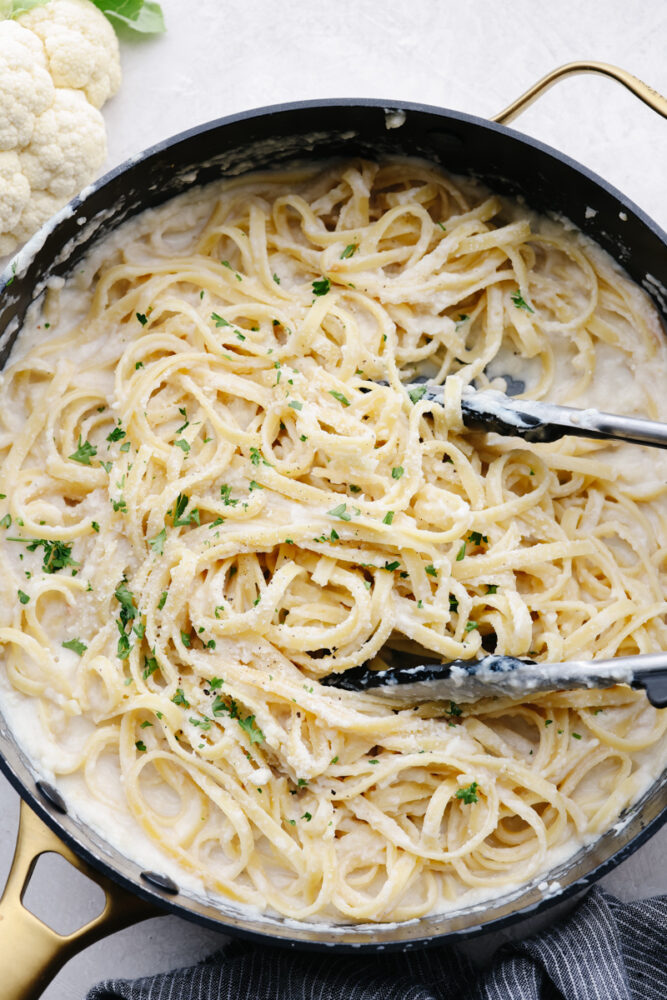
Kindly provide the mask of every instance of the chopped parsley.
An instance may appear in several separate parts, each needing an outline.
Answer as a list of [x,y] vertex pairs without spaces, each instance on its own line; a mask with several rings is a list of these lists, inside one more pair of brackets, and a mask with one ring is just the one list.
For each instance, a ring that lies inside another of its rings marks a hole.
[[264,741],[265,737],[261,729],[255,724],[255,715],[248,715],[245,719],[239,718],[237,719],[239,725],[249,737],[251,744],[260,743]]
[[190,519],[188,515],[187,519],[182,520],[182,516],[189,503],[189,498],[187,495],[179,493],[176,500],[172,516],[173,524],[177,526],[184,524],[188,524]]
[[166,538],[166,529],[164,526],[161,531],[156,535],[148,540],[149,547],[158,555],[162,555],[164,552],[164,546]]
[[118,623],[121,630],[125,629],[139,616],[139,612],[134,602],[134,595],[129,589],[125,580],[122,580],[113,594],[121,606],[119,622]]
[[209,688],[212,690],[217,690],[222,686],[224,682],[224,678],[213,677],[208,683]]
[[329,390],[329,394],[333,396],[337,400],[343,404],[346,407],[350,406],[350,402],[345,395],[337,391],[333,390]]
[[465,632],[467,633],[472,631],[478,628],[478,622],[469,619],[465,626]]
[[390,562],[386,562],[382,568],[387,571],[392,572],[399,568],[401,562],[397,561]]
[[[325,532],[320,536],[313,539],[314,542],[321,543],[332,542],[338,541],[340,537],[334,528],[332,529],[330,534],[328,537]],[[285,539],[286,543],[293,544],[293,541],[289,539]]]
[[303,403],[297,400],[292,400],[288,405],[289,407],[299,411],[301,411],[303,407]]
[[[71,558],[72,546],[63,542],[44,539],[35,539],[27,543],[27,547],[29,551],[34,551],[41,545],[44,549],[43,564],[42,568],[45,573],[54,573],[68,566],[78,567],[80,564]],[[21,542],[25,539],[17,539]]]
[[231,326],[230,322],[225,319],[225,318],[214,312],[211,315],[211,319],[214,321],[216,328],[225,327]]
[[30,601],[30,597],[24,592],[20,589],[18,589],[18,596],[19,600],[22,605],[26,605]]
[[427,391],[427,387],[424,385],[419,385],[409,391],[408,395],[413,404],[415,404],[423,398]]
[[572,732],[572,737],[576,739],[581,740],[582,738],[581,734],[580,734],[576,732]]
[[160,668],[159,667],[157,660],[154,656],[149,657],[145,657],[144,664],[143,678],[147,679]]
[[437,571],[434,566],[431,564],[425,567],[425,572],[429,575],[435,577],[437,577]]
[[179,447],[186,455],[190,450],[190,444],[184,439],[179,439],[174,441],[174,446]]
[[274,272],[272,276],[274,282],[279,286],[281,282],[280,279],[275,272]]
[[[221,695],[217,695],[212,705],[212,711],[215,716],[219,716],[228,712],[231,714],[230,708]],[[235,704],[234,700],[232,699],[231,705],[234,706]],[[235,715],[231,716],[235,718]]]
[[97,448],[90,444],[88,441],[82,442],[82,438],[79,434],[78,442],[78,446],[75,452],[69,456],[70,459],[80,463],[81,464],[91,466],[91,461],[89,460],[97,454]]
[[211,729],[211,722],[206,719],[197,719],[191,716],[188,721],[194,726],[206,731]]
[[136,314],[137,321],[138,320],[142,326],[146,325],[148,321],[146,315],[138,312]]
[[126,433],[119,424],[117,427],[112,430],[110,434],[106,437],[107,442],[113,443],[120,440],[126,436]]
[[329,515],[337,517],[345,521],[350,521],[352,516],[351,514],[347,512],[347,505],[344,503],[342,503],[327,512]]
[[222,499],[225,506],[236,506],[240,500],[231,498],[231,486],[224,484],[220,488],[221,499]]
[[250,447],[250,460],[253,465],[257,466],[261,463],[265,465],[270,467],[270,463],[264,458],[260,450],[255,447]]
[[317,296],[321,296],[327,294],[331,288],[329,277],[324,277],[326,278],[319,279],[312,282],[312,287],[313,293]]
[[147,750],[146,744],[141,740],[139,740],[135,742],[135,746],[138,751],[142,752],[146,752]]
[[63,647],[73,651],[80,656],[87,650],[87,645],[78,638],[72,639],[62,643]]
[[478,800],[476,793],[478,786],[478,782],[474,781],[470,785],[460,788],[456,793],[455,797],[467,804],[472,804],[477,802]]
[[469,532],[468,539],[471,543],[479,546],[483,543],[488,545],[488,537],[476,531]]
[[189,497],[184,494],[179,494],[176,500],[173,512],[172,517],[174,526],[186,526],[193,523],[200,525],[200,513],[198,508],[194,508],[187,516],[182,517],[189,503]]
[[217,695],[212,706],[212,711],[215,717],[228,713],[231,719],[235,719],[239,725],[249,737],[251,743],[261,743],[265,738],[263,731],[255,724],[255,715],[249,715],[244,718],[239,714],[239,707],[233,697],[228,704],[221,695]]
[[99,523],[95,521],[92,521],[91,524],[92,530],[96,532],[97,533],[99,533],[100,529]]
[[352,257],[358,248],[358,244],[348,244],[345,248],[340,255],[340,259],[348,259]]
[[487,595],[492,595],[496,594],[498,589],[498,585],[492,584],[487,584]]
[[191,638],[189,632],[181,630],[180,633],[183,644],[186,648],[191,648]]
[[404,474],[404,469],[402,466],[392,467],[392,478],[395,480],[399,480]]
[[465,556],[467,544],[464,540],[459,550],[456,557],[456,561],[462,561]]
[[190,423],[187,417],[187,410],[183,407],[178,407],[179,412],[183,418],[184,422],[174,433],[179,434],[188,427]]
[[116,620],[116,624],[119,632],[119,637],[117,645],[117,657],[122,660],[126,660],[129,656],[131,650],[131,646],[129,637],[124,630],[120,620]]
[[262,485],[253,480],[251,480],[249,484],[249,491],[260,490],[264,488]]
[[161,594],[160,599],[157,606],[158,610],[162,610],[164,608],[168,595],[168,591],[164,590]]
[[7,529],[11,528],[12,520],[11,515],[7,512],[0,520],[0,527]]
[[184,692],[182,688],[178,687],[174,695],[171,700],[174,704],[182,706],[186,708],[190,708],[190,704],[186,698]]
[[520,290],[513,292],[510,297],[513,303],[518,309],[522,309],[530,313],[534,313],[535,310],[526,302]]
[[391,525],[393,521],[394,515],[394,511],[390,509],[385,515],[383,519],[383,524]]

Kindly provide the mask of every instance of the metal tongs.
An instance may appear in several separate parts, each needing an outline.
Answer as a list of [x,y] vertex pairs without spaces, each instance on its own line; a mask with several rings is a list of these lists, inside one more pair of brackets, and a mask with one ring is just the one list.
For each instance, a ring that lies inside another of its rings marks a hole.
[[[448,663],[420,661],[420,657],[384,649],[383,660],[400,655],[400,662],[385,669],[372,669],[366,664],[323,678],[322,684],[356,692],[369,690],[390,700],[421,702],[447,700],[464,703],[492,696],[523,698],[537,692],[583,688],[604,688],[620,683],[645,689],[649,701],[657,708],[667,707],[667,652],[563,663],[538,663],[531,659],[492,654],[476,659],[457,659]],[[471,390],[462,394],[461,405],[463,423],[470,429],[520,437],[530,442],[550,442],[567,435],[599,439],[612,439],[667,448],[667,424],[649,420],[514,398],[500,392]],[[442,404],[444,399],[444,386],[417,382],[406,386],[414,400],[422,398]]]
[[[564,436],[577,436],[595,439],[608,439],[658,447],[667,448],[667,424],[642,418],[623,416],[591,409],[582,409],[538,401],[521,400],[494,390],[464,392],[461,401],[462,420],[470,430],[489,431],[504,435],[517,436],[529,442],[552,442]],[[444,386],[418,382],[405,387],[413,393],[418,392],[422,398],[443,404]]]
[[658,708],[667,708],[667,652],[625,656],[609,659],[573,661],[560,663],[538,663],[532,659],[490,654],[478,659],[456,659],[447,663],[435,662],[419,663],[419,657],[412,653],[398,652],[384,649],[382,659],[393,658],[401,661],[385,669],[375,670],[365,664],[337,674],[330,674],[321,680],[322,684],[356,692],[371,690],[389,701],[422,703],[429,701],[451,700],[455,703],[471,703],[486,697],[508,697],[514,699],[524,699],[534,693],[581,688],[605,688],[621,683],[644,689],[651,704]]

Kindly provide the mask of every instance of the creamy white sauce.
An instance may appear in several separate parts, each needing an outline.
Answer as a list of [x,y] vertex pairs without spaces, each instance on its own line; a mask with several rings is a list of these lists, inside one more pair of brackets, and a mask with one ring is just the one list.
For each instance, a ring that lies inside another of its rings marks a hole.
[[[53,741],[46,733],[35,710],[34,702],[11,687],[0,673],[0,706],[19,744],[42,777],[56,785],[65,798],[69,812],[142,867],[168,875],[190,896],[220,902],[204,889],[202,881],[190,873],[145,835],[128,811],[93,800],[81,773],[55,776],[56,765],[62,763],[63,743]],[[630,414],[643,415],[647,393],[661,402],[660,417],[667,419],[667,403],[662,382],[665,368],[649,360],[637,367],[633,362],[630,380],[626,357],[622,350],[601,346],[597,353],[598,377],[577,400],[577,405],[587,407],[580,420],[594,419],[599,409],[611,409]],[[57,292],[57,307],[61,325],[74,325],[84,316],[88,306],[90,282],[101,260],[131,241],[134,234],[144,229],[151,216],[151,211],[121,227],[94,250],[66,285],[60,278],[48,281],[50,293]],[[629,446],[613,453],[620,473],[632,481],[643,480],[656,485],[667,483],[667,453]],[[466,891],[465,899],[439,905],[439,912],[484,910],[489,900],[526,889],[519,878],[514,885]],[[500,378],[505,374],[524,381],[529,388],[537,378],[539,363],[505,351],[490,366],[489,377]],[[32,306],[12,354],[12,362],[23,357],[48,335],[41,312],[43,303],[41,299]],[[570,353],[566,344],[554,343],[558,390],[564,400],[581,374],[572,371]],[[667,762],[667,746],[642,762],[638,779],[639,795],[657,779]],[[557,868],[585,844],[573,834],[567,842],[549,851],[550,869]],[[271,514],[289,524],[302,518],[297,506],[273,499]],[[192,225],[203,219],[200,208],[184,199],[177,209],[189,213]],[[386,128],[398,128],[406,121],[404,112],[386,111]],[[541,878],[537,888],[546,895],[558,893],[560,881]],[[64,671],[75,663],[75,656],[64,649],[60,655]],[[82,719],[78,737],[82,744],[92,724]],[[256,784],[266,784],[270,774],[255,773]],[[249,658],[252,651],[240,644],[235,650]],[[534,673],[539,680],[547,674],[546,664]],[[619,833],[629,820],[624,818],[613,828]],[[165,792],[159,807],[168,809],[169,798]],[[463,685],[465,679],[454,672],[453,683]],[[626,669],[615,679],[627,681],[630,677]],[[90,345],[90,352],[100,351],[99,341]],[[492,676],[479,673],[478,679],[493,681]],[[493,393],[487,393],[487,406],[493,403]],[[38,244],[26,249],[27,259]],[[658,355],[664,363],[665,349],[661,348]],[[586,218],[594,216],[595,210],[587,209]],[[332,930],[336,925],[317,920]],[[110,777],[120,783],[119,773]],[[85,350],[79,360],[87,359]]]

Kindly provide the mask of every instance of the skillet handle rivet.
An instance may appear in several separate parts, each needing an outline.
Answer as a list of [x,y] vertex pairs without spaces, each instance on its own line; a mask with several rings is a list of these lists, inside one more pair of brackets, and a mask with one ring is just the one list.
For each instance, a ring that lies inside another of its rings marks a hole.
[[141,874],[141,878],[155,887],[170,894],[178,894],[180,890],[179,886],[169,877],[159,873],[144,870]]
[[52,785],[45,781],[41,780],[36,782],[36,787],[44,799],[57,811],[63,814],[67,814],[67,806],[62,796]]

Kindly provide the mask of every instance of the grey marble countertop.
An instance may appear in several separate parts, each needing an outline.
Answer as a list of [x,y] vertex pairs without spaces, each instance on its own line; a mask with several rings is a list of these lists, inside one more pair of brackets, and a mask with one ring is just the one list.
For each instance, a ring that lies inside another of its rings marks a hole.
[[[439,0],[413,0],[409,5],[388,0],[321,0],[316,6],[297,0],[162,0],[169,29],[165,37],[122,47],[124,79],[119,95],[104,109],[109,135],[108,168],[168,135],[207,120],[260,105],[318,97],[368,96],[430,103],[486,116],[498,111],[550,69],[574,59],[587,58],[619,64],[667,94],[667,68],[662,41],[667,34],[667,5],[661,0],[632,5],[620,0],[553,0],[547,5],[528,0],[479,0],[465,5]],[[565,80],[529,109],[513,127],[564,151],[615,184],[663,226],[667,226],[667,192],[663,178],[667,154],[667,124],[611,80],[587,76]],[[43,994],[43,1000],[81,1000],[92,983],[109,976],[135,977],[194,963],[220,945],[224,937],[172,916],[155,918],[103,940],[72,959]],[[33,875],[26,901],[46,922],[67,916],[75,927],[99,910],[99,889],[46,856]],[[667,828],[657,835],[601,883],[624,900],[667,892]],[[18,819],[18,796],[0,776],[0,886],[9,871]],[[509,934],[526,934],[550,918],[544,915],[514,930],[477,939],[469,949],[481,961]]]

